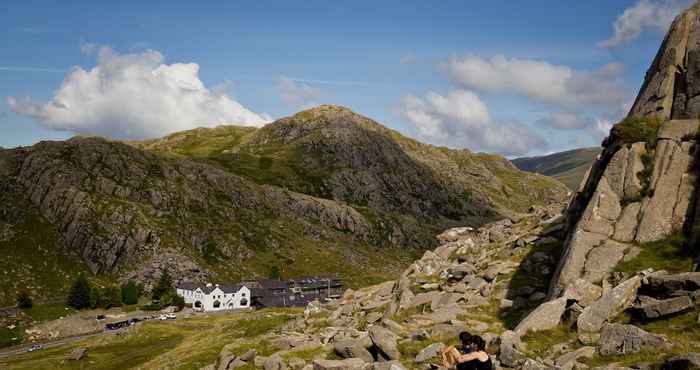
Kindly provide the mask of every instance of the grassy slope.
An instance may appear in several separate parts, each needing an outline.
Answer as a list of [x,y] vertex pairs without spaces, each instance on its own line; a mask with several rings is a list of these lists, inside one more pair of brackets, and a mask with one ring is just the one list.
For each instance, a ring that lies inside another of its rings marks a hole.
[[70,283],[80,272],[88,269],[77,256],[65,253],[56,249],[58,235],[50,224],[35,214],[28,214],[23,221],[13,227],[15,236],[9,240],[0,242],[0,272],[3,276],[0,280],[0,306],[14,304],[15,297],[19,290],[27,290],[34,299],[39,297],[48,298],[61,297],[66,295]]
[[583,148],[536,157],[528,157],[513,159],[512,163],[522,170],[532,172],[538,173],[553,177],[567,185],[571,189],[576,189],[591,164],[600,151],[600,148]]
[[[172,369],[197,369],[216,361],[217,356],[224,345],[235,342],[240,343],[234,353],[242,354],[247,348],[255,347],[260,355],[270,355],[273,349],[266,343],[254,337],[270,332],[286,322],[299,313],[299,309],[267,309],[255,312],[218,314],[169,322],[151,321],[139,324],[125,335],[108,335],[95,337],[33,353],[29,353],[9,358],[0,359],[0,369],[79,369],[86,368],[103,370],[132,368],[151,369],[167,368]],[[88,348],[88,357],[80,362],[62,361],[72,349],[83,347]]]

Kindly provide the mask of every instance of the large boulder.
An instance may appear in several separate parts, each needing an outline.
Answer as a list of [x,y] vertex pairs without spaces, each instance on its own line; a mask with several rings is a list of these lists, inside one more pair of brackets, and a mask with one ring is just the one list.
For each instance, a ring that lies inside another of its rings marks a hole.
[[597,333],[607,321],[615,317],[633,304],[638,289],[641,283],[641,277],[635,276],[618,285],[605,294],[596,302],[585,308],[577,320],[577,326],[579,334],[592,333]]
[[596,351],[594,347],[586,346],[578,349],[572,352],[567,353],[560,356],[555,360],[555,365],[564,370],[571,370],[580,358],[590,358],[594,356]]
[[673,346],[670,340],[665,336],[647,332],[633,325],[606,324],[601,331],[600,339],[598,343],[598,352],[602,355],[606,356],[613,355],[621,355],[635,353],[645,350],[663,351],[669,349]]
[[343,358],[359,358],[366,362],[373,362],[373,357],[371,353],[367,350],[362,342],[357,340],[342,340],[334,343],[334,352]]
[[313,369],[316,370],[365,370],[367,366],[365,362],[358,358],[349,358],[351,359],[339,360],[331,360],[321,359],[313,361]]
[[397,346],[397,336],[389,330],[383,327],[375,325],[369,328],[369,335],[371,340],[385,358],[389,360],[399,360],[401,356]]
[[561,323],[562,316],[566,309],[567,299],[566,297],[560,297],[560,298],[547,302],[543,303],[525,317],[514,330],[516,334],[520,336],[524,335],[529,331],[539,331],[553,329]]
[[590,305],[601,297],[603,289],[599,286],[592,283],[584,279],[577,279],[568,285],[562,296],[577,301],[579,305],[585,307]]
[[513,331],[506,331],[501,334],[500,352],[499,359],[502,365],[515,368],[522,365],[526,361],[527,357],[519,350],[521,343],[520,337]]
[[643,319],[649,320],[650,319],[655,319],[667,316],[686,311],[694,307],[693,301],[687,296],[681,296],[664,300],[650,300],[636,307],[635,312]]
[[421,363],[432,360],[432,359],[440,356],[445,347],[444,343],[434,343],[424,348],[416,355],[415,360],[416,363]]
[[674,292],[683,291],[694,291],[700,289],[700,272],[688,272],[679,274],[667,275],[657,274],[646,277],[644,281],[643,291],[649,294],[671,296]]

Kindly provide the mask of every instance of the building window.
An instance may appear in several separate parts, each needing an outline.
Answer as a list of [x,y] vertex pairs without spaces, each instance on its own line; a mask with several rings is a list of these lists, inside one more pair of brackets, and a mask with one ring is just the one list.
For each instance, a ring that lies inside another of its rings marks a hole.
[[221,302],[217,300],[215,302],[214,300],[213,307],[216,308],[220,308],[221,304]]

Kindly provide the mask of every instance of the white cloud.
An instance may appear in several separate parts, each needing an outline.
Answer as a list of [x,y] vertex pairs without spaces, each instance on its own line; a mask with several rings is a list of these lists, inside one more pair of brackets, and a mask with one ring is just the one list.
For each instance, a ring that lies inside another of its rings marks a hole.
[[569,112],[547,112],[545,116],[536,121],[537,125],[545,126],[557,129],[579,129],[591,126],[593,121],[582,115]]
[[592,107],[618,106],[625,98],[621,84],[622,65],[617,63],[608,64],[594,71],[579,71],[569,67],[538,60],[510,58],[500,55],[488,59],[473,55],[460,58],[452,57],[444,66],[452,82],[459,85],[490,93],[513,94],[523,96],[550,104],[581,110]]
[[432,143],[457,147],[464,147],[478,151],[497,152],[506,155],[519,155],[546,147],[546,142],[526,126],[513,122],[497,122],[491,116],[486,106],[477,95],[470,91],[459,89],[451,92],[444,96],[434,92],[428,92],[424,98],[413,96],[404,97],[400,113],[415,127],[420,137]]
[[320,89],[287,77],[281,77],[277,84],[277,89],[280,94],[280,97],[284,103],[299,108],[305,108],[317,104],[317,100],[323,96],[323,92]]
[[674,18],[693,1],[688,0],[639,0],[633,5],[625,10],[615,21],[613,25],[614,33],[609,39],[600,42],[597,46],[607,48],[617,46],[625,43],[637,38],[643,32],[647,30],[652,30],[663,33],[667,31]]
[[254,113],[225,94],[208,89],[198,77],[199,66],[195,63],[163,64],[163,57],[159,52],[150,50],[138,53],[118,54],[105,46],[98,50],[98,65],[88,71],[78,66],[69,71],[60,87],[49,102],[37,102],[28,97],[7,97],[7,103],[15,113],[34,118],[47,127],[82,134],[94,134],[117,138],[137,139],[155,137],[200,126],[214,126],[220,124],[231,124],[259,126],[270,120],[267,115]]

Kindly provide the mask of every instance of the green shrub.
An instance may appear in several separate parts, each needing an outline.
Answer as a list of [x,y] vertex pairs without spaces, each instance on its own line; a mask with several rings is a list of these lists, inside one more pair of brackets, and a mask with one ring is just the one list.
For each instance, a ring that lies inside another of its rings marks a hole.
[[649,197],[653,195],[653,189],[651,188],[651,184],[652,176],[654,168],[654,151],[647,147],[647,151],[641,156],[641,160],[643,164],[644,168],[637,175],[640,180],[642,188],[640,192],[641,197],[649,196]]
[[613,135],[621,139],[625,143],[647,142],[647,150],[656,146],[656,137],[659,128],[663,122],[660,118],[648,118],[628,117],[613,126],[612,131]]
[[121,289],[121,302],[126,305],[132,305],[138,303],[138,300],[141,294],[141,292],[137,284],[134,281],[130,280],[122,286]]
[[23,309],[28,309],[32,307],[33,307],[33,303],[27,291],[23,290],[17,295],[17,297],[16,301],[18,308]]
[[141,310],[146,311],[158,311],[162,309],[163,307],[160,303],[160,302],[155,301],[141,306]]

